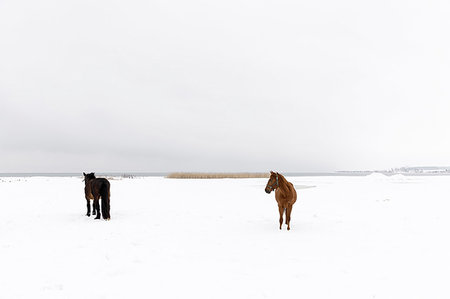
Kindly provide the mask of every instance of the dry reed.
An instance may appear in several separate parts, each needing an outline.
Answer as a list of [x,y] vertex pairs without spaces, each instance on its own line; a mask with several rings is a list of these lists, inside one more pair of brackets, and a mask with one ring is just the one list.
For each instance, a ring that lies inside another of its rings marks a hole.
[[178,173],[173,173],[169,174],[166,178],[185,179],[214,179],[233,178],[237,179],[244,178],[266,178],[270,177],[270,173],[208,173],[180,172],[176,172]]

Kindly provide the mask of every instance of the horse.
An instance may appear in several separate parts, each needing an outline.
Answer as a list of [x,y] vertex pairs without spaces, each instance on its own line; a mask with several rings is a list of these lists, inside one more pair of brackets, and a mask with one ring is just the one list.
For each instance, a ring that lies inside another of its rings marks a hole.
[[[86,216],[90,217],[91,208],[90,207],[90,200],[93,200],[93,215],[97,215],[95,219],[100,219],[102,213],[104,220],[110,220],[110,184],[108,180],[104,178],[96,178],[95,173],[91,173],[87,174],[83,172],[85,185],[85,196],[87,203],[87,212]],[[99,200],[101,196],[101,214],[100,211]]]
[[292,183],[288,182],[284,176],[278,173],[270,171],[270,177],[265,188],[265,192],[269,194],[275,190],[275,198],[278,204],[280,218],[279,219],[280,227],[280,231],[282,229],[283,217],[284,211],[286,214],[286,218],[287,230],[290,230],[290,225],[292,206],[296,202],[297,198],[297,194],[295,189]]

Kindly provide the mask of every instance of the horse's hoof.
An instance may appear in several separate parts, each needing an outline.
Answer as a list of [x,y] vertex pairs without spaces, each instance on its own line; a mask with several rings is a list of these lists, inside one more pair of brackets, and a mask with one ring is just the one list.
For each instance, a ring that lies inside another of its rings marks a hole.
[[290,227],[288,227],[287,230],[290,230]]
[[86,216],[90,217],[90,214],[86,214]]

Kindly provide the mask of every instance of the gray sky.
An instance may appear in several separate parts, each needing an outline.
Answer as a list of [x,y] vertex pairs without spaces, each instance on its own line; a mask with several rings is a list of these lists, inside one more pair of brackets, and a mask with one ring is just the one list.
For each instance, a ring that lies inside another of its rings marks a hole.
[[273,1],[176,1],[0,0],[0,172],[157,171],[327,171],[347,169],[378,169],[410,165],[450,165],[450,88],[450,17],[450,4],[446,1],[359,1],[355,0]]

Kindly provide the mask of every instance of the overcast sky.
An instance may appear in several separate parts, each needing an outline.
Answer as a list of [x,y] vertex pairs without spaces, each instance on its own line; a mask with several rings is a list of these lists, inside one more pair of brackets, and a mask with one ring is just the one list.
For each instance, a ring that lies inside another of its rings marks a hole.
[[450,34],[450,5],[448,1],[391,0],[387,1],[329,0],[300,1],[184,0],[144,1],[40,0],[0,0],[0,172],[165,171],[325,171],[357,169],[380,169],[410,165],[450,165]]

